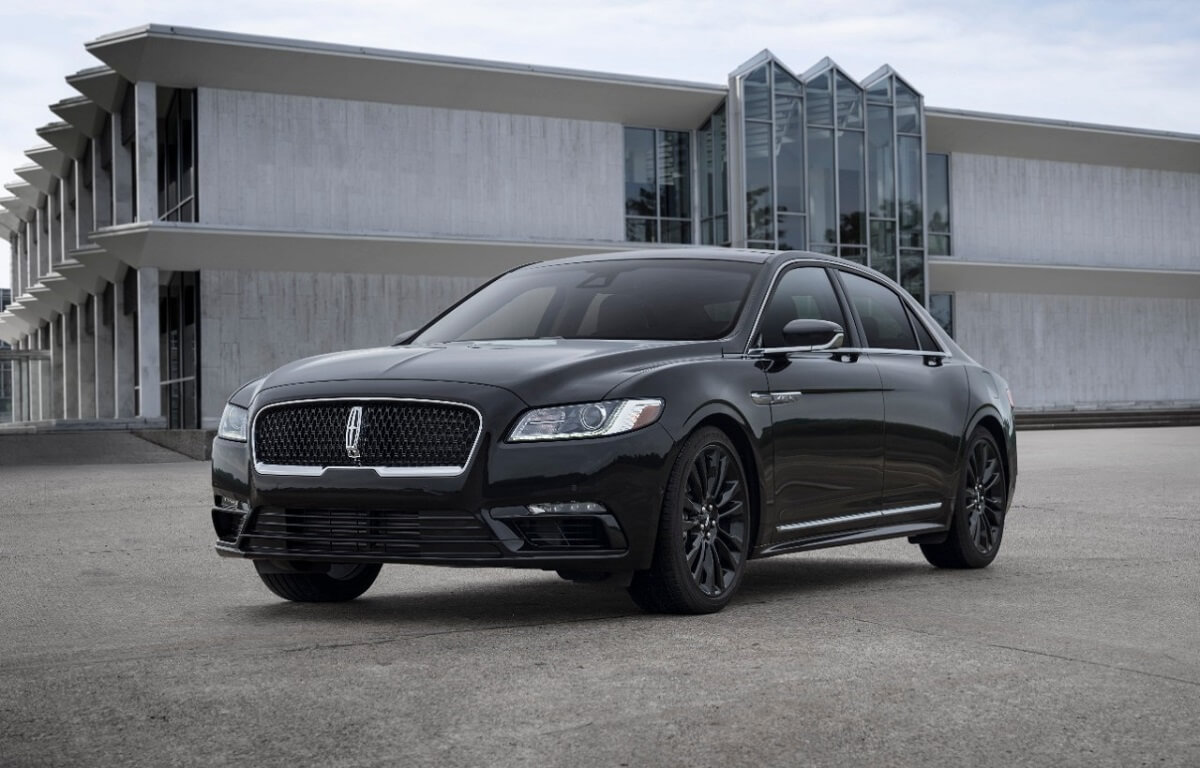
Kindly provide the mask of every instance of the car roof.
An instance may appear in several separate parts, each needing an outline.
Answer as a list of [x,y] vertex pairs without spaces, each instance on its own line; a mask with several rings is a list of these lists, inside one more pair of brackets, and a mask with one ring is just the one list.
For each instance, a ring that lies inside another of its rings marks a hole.
[[832,264],[846,264],[844,260],[820,254],[802,251],[780,251],[745,249],[736,249],[724,247],[709,246],[704,247],[658,248],[581,255],[540,262],[529,266],[553,265],[605,261],[648,259],[660,260],[665,259],[681,259],[737,261],[763,264],[771,262],[801,258]]

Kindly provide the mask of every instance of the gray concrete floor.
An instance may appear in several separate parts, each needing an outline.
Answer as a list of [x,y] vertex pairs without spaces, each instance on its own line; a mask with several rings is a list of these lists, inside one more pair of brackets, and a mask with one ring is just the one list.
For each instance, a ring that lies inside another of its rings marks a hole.
[[0,765],[340,765],[997,765],[1200,765],[1200,428],[1021,433],[1022,472],[1002,551],[994,566],[981,572],[936,572],[903,540],[752,562],[739,599],[717,616],[683,618],[642,616],[619,590],[568,584],[547,573],[391,566],[363,599],[341,606],[287,605],[266,592],[248,564],[218,559],[211,551],[207,465],[146,444],[62,442],[58,450],[16,435],[0,437]]

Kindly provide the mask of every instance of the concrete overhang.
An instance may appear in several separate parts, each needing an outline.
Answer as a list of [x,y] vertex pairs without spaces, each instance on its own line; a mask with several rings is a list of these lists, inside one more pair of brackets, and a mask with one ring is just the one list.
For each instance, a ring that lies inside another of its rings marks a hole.
[[80,303],[85,297],[85,293],[77,284],[58,273],[56,264],[55,270],[41,279],[41,284],[48,289],[58,299],[56,307],[57,312],[64,312],[69,304]]
[[[47,195],[28,182],[21,182],[11,182],[5,185],[5,189],[11,192],[19,201],[32,209],[37,208]],[[45,171],[35,166],[33,168],[40,172]]]
[[19,217],[9,210],[0,211],[0,226],[4,227],[13,233],[16,233],[18,229],[20,221]]
[[40,317],[34,310],[30,304],[35,299],[26,294],[7,306],[6,310],[16,318],[16,322],[22,323],[27,332],[36,329],[40,321]]
[[103,289],[106,282],[111,282],[107,272],[102,272],[102,264],[99,260],[91,259],[85,262],[78,259],[78,255],[85,252],[99,251],[100,249],[94,246],[87,249],[75,249],[68,251],[66,259],[56,267],[56,271],[62,276],[88,294],[99,294]]
[[72,125],[66,122],[56,122],[37,128],[37,134],[48,143],[63,153],[70,159],[76,160],[81,159],[89,142],[87,137],[80,131]]
[[1200,271],[1166,270],[1150,270],[1092,267],[993,263],[930,258],[928,263],[930,290],[938,292],[973,292],[1165,298],[1200,299]]
[[119,108],[125,92],[126,82],[110,67],[102,66],[82,70],[66,77],[66,82],[102,109],[110,113],[115,113]]
[[92,139],[99,138],[102,134],[104,124],[105,112],[96,103],[84,96],[77,96],[64,99],[50,106],[50,110],[64,121],[72,125],[87,137]]
[[54,176],[60,178],[65,178],[70,167],[71,159],[66,153],[56,147],[49,145],[28,150],[24,153],[38,165]]
[[[470,59],[159,25],[149,25],[101,37],[87,44],[87,50],[129,81],[147,80],[166,86],[191,88],[199,86],[355,100],[602,121],[684,130],[698,127],[726,96],[727,86]],[[91,97],[82,85],[69,78],[70,83]]]
[[[54,175],[42,165],[35,164],[18,168],[13,171],[40,195],[35,199],[39,202],[51,191]],[[34,199],[27,194],[23,194],[12,186],[6,187],[19,196],[29,200]]]
[[94,243],[90,244],[84,247],[68,251],[68,255],[76,261],[86,267],[92,274],[109,282],[117,283],[130,266]]
[[1195,173],[1200,171],[1200,136],[1196,135],[966,111],[935,108],[926,108],[927,151],[937,153],[960,153],[1005,156],[1054,161],[1153,169]]
[[0,199],[0,207],[4,208],[20,219],[28,221],[31,216],[34,209],[28,202],[18,197],[8,197]]
[[23,297],[21,303],[32,310],[33,315],[39,323],[43,321],[49,322],[56,314],[61,312],[61,305],[59,297],[40,282],[28,288],[27,294],[28,298]]
[[21,336],[28,331],[28,326],[25,322],[14,315],[11,311],[5,310],[0,313],[0,340],[10,344],[16,344]]
[[90,238],[112,256],[134,267],[148,266],[172,270],[198,270],[203,269],[375,273],[489,277],[522,264],[550,259],[647,247],[639,243],[519,241],[478,240],[414,234],[366,235],[253,230],[164,222],[140,223],[100,229]]

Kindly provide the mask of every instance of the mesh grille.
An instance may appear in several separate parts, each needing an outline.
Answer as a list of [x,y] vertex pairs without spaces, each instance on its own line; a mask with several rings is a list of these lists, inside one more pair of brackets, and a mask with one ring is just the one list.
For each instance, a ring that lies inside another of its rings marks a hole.
[[[480,428],[480,420],[475,410],[462,406],[423,402],[339,401],[324,403],[296,403],[273,407],[258,415],[254,431],[255,460],[264,464],[313,467],[365,466],[372,467],[462,467],[466,465]],[[346,428],[351,409],[361,405],[362,419],[358,442],[359,459],[349,458],[346,446]]]
[[601,549],[610,547],[602,522],[593,517],[534,517],[514,519],[514,524],[530,546],[540,549]]

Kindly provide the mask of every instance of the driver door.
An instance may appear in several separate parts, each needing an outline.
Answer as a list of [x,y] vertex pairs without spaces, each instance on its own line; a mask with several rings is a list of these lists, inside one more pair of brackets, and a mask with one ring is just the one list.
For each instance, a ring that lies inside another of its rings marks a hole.
[[870,358],[856,351],[854,326],[825,267],[795,266],[782,273],[765,308],[756,345],[766,348],[787,346],[782,335],[783,326],[793,319],[819,319],[838,323],[846,333],[845,351],[796,352],[770,362],[766,370],[768,397],[756,397],[756,402],[767,400],[771,413],[774,440],[775,506],[778,514],[774,542],[869,526],[872,514],[880,508],[884,463],[884,407],[880,374]]

